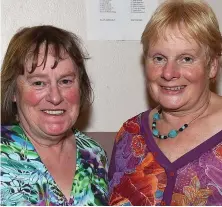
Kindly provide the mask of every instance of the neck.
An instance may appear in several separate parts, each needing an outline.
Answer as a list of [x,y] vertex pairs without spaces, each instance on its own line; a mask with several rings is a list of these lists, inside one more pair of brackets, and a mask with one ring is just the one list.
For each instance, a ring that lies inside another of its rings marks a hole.
[[52,147],[59,148],[59,146],[62,146],[65,139],[66,140],[73,136],[73,133],[71,128],[66,134],[55,136],[46,136],[43,134],[38,136],[30,130],[23,126],[22,123],[19,123],[20,127],[22,128],[26,135],[35,147],[36,146],[43,148],[48,148]]
[[211,94],[209,94],[205,101],[201,103],[196,107],[194,107],[190,110],[179,111],[170,111],[166,109],[162,109],[162,117],[163,121],[168,123],[173,126],[175,125],[172,123],[176,123],[179,125],[186,123],[188,124],[191,123],[197,119],[201,117],[205,116],[208,110],[209,104],[210,104]]
[[64,143],[65,139],[62,139],[56,142],[51,143],[49,144],[44,142],[44,143],[39,142],[39,140],[34,139],[30,137],[29,138],[30,140],[35,147],[40,148],[44,148],[48,149],[50,148],[61,149],[60,151],[62,150]]
[[62,163],[64,160],[64,156],[65,158],[70,155],[66,153],[70,147],[72,150],[75,149],[75,139],[72,138],[74,138],[72,134],[72,136],[61,139],[58,143],[54,143],[49,145],[47,145],[40,143],[36,140],[31,138],[29,138],[38,153],[43,161],[47,161],[48,160],[50,161],[55,160],[59,163]]

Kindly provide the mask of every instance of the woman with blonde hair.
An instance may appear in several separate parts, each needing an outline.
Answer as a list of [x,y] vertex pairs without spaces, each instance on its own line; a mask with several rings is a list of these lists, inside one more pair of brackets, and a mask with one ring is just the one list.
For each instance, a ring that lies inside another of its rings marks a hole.
[[146,78],[149,94],[157,104],[157,106],[139,114],[125,122],[118,133],[116,138],[109,170],[110,205],[144,205],[148,206],[153,205],[202,205],[211,205],[215,206],[222,205],[222,97],[210,90],[210,83],[215,80],[219,71],[222,48],[222,39],[217,19],[209,5],[199,0],[167,0],[159,6],[146,26],[141,41],[143,46]]

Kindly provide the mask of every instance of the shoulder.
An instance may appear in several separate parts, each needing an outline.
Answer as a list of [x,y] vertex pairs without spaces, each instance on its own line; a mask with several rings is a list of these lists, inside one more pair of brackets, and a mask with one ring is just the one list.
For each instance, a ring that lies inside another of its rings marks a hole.
[[115,165],[116,169],[123,169],[121,170],[116,170],[119,171],[130,172],[135,169],[135,166],[139,163],[140,163],[143,158],[146,154],[148,149],[147,146],[146,142],[147,136],[145,132],[144,133],[144,128],[146,127],[150,111],[150,110],[143,112],[129,119],[125,122],[123,124],[116,137],[114,146],[110,165]]
[[18,125],[1,125],[1,133],[4,134],[8,133],[15,134],[24,134],[24,132],[20,126]]
[[150,134],[146,131],[148,127],[147,126],[151,109],[141,113],[131,118],[124,122],[121,128],[117,134],[113,149],[110,165],[109,172],[110,187],[111,186],[115,185],[120,182],[120,178],[122,177],[124,173],[128,174],[135,171],[136,167],[141,163],[146,156],[150,150],[148,146],[148,141]]
[[91,154],[95,154],[93,155],[100,159],[106,159],[107,161],[107,156],[106,151],[102,148],[100,144],[93,139],[82,132],[76,129],[74,129],[74,133],[76,140],[77,148],[80,150],[88,151]]
[[34,159],[38,157],[38,153],[35,151],[34,147],[30,141],[29,141],[22,128],[18,125],[9,125],[7,126],[1,126],[1,155],[4,155],[10,159],[13,160],[17,161],[29,159]]
[[[108,161],[106,153],[104,149],[94,140],[82,132],[76,129],[74,129],[74,134],[76,139],[77,155],[77,159],[76,176],[77,174],[81,177],[84,176],[87,178],[83,181],[87,184],[91,184],[93,187],[92,192],[95,196],[94,195],[93,199],[97,199],[97,204],[102,205],[107,205],[108,183]],[[80,200],[83,200],[81,191],[79,195]],[[84,199],[86,198],[86,204],[89,204],[90,202],[91,201],[87,202],[87,195]],[[93,204],[92,201],[91,204]]]
[[23,130],[22,129],[19,125],[1,125],[1,143],[4,144],[12,142],[21,142],[23,140],[24,134]]
[[1,125],[1,135],[3,136],[7,134],[8,133],[13,133],[13,125],[7,125],[9,126],[5,125]]
[[151,111],[151,109],[148,110],[143,112],[131,118],[124,122],[116,136],[115,143],[121,142],[120,141],[125,138],[126,140],[128,136],[137,135],[141,134],[141,130],[143,122],[149,122],[149,115]]
[[87,148],[98,148],[104,151],[100,144],[90,137],[88,136],[84,133],[76,129],[74,129],[74,133],[76,138],[76,140],[78,143],[79,145],[80,143],[80,147],[84,149]]

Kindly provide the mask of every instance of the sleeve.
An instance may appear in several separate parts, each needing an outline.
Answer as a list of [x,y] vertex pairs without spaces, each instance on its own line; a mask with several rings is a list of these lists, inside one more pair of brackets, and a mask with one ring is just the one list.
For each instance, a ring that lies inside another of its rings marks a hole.
[[115,187],[118,183],[118,182],[121,178],[121,177],[124,173],[119,169],[119,165],[124,164],[119,161],[117,157],[121,150],[121,143],[120,141],[127,138],[126,134],[123,133],[124,132],[123,125],[116,136],[113,148],[110,162],[108,174],[109,186],[109,205],[112,206],[117,206],[130,205],[129,201],[120,195],[116,192],[115,191]]
[[98,163],[98,169],[96,174],[94,177],[94,184],[98,190],[94,191],[94,194],[97,200],[97,205],[107,206],[108,204],[108,160],[107,155],[105,151],[101,146],[99,155],[97,159]]
[[134,171],[139,162],[143,159],[139,156],[134,156],[137,151],[135,144],[140,137],[140,121],[141,117],[138,115],[126,121],[122,126],[116,136],[112,152],[111,158],[108,175],[109,183],[109,205],[114,206],[132,205],[125,193],[133,192],[131,188],[129,176],[130,172]]
[[116,141],[115,141],[113,146],[111,158],[109,166],[108,174],[108,178],[109,182],[112,180],[113,176],[114,172],[115,174],[116,169],[115,165],[115,161],[116,147]]
[[118,141],[122,139],[122,133],[124,129],[123,130],[123,126],[122,126],[116,136],[115,139],[112,151],[111,159],[110,161],[108,173],[108,178],[109,182],[112,180],[113,176],[116,171],[116,153],[118,142]]

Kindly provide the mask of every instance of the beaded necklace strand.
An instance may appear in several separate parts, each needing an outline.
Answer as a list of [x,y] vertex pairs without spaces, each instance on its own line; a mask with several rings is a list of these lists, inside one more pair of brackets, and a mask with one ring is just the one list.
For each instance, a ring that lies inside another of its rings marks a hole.
[[[152,130],[152,132],[153,136],[154,136],[160,139],[175,138],[178,134],[186,129],[189,125],[191,123],[197,119],[208,107],[206,107],[206,109],[192,120],[189,123],[185,124],[177,130],[173,129],[171,130],[170,131],[167,135],[162,135],[160,134],[158,129],[156,127],[156,121],[160,120],[160,116],[162,112],[162,109],[159,109],[158,112],[153,115]],[[208,103],[209,105],[209,102]]]

